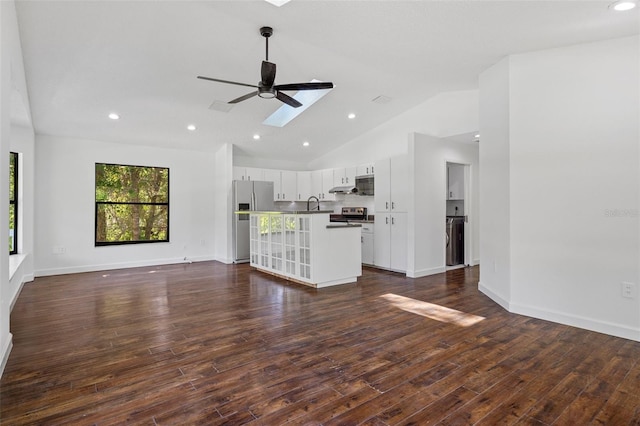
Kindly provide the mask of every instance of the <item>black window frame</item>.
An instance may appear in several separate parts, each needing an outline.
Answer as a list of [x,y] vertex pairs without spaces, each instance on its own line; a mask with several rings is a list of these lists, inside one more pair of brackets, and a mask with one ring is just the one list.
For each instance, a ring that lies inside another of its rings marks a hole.
[[[96,162],[94,169],[94,198],[95,202],[94,217],[95,222],[94,227],[94,243],[95,247],[106,246],[113,246],[137,244],[162,243],[170,243],[170,167],[147,166],[112,163]],[[97,201],[97,185],[95,179],[95,171],[99,165],[125,167],[148,168],[167,170],[167,201],[154,203],[148,202],[127,202]],[[154,205],[166,206],[166,239],[117,241],[98,241],[98,210],[100,204],[109,205],[141,205],[145,206]]]
[[[9,165],[13,161],[14,172],[13,175],[13,180],[10,179],[9,186],[13,185],[13,197],[11,197],[11,190],[9,197],[9,206],[13,206],[14,211],[13,224],[13,228],[14,232],[12,240],[12,250],[10,247],[9,254],[12,255],[18,254],[18,222],[19,224],[18,209],[19,205],[18,201],[19,193],[19,154],[15,152],[10,152]],[[11,221],[9,227],[11,230]]]

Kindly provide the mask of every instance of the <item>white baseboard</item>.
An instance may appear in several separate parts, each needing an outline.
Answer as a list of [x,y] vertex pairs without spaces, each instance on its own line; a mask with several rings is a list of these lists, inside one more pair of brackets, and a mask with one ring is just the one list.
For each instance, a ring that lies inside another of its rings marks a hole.
[[640,341],[640,329],[630,327],[625,325],[608,322],[546,309],[541,309],[536,307],[514,303],[511,303],[511,312],[518,314],[567,325],[592,331],[623,338],[636,341]]
[[435,267],[437,268],[421,269],[422,270],[407,271],[407,277],[412,278],[417,278],[441,273],[446,272],[446,267]]
[[478,282],[478,290],[484,294],[495,302],[506,310],[511,312],[510,307],[508,300],[499,295],[483,285],[482,282]]
[[2,346],[2,347],[0,367],[0,377],[1,377],[3,373],[13,346],[12,339],[12,335],[13,334],[9,333]]
[[20,283],[10,303],[10,312],[13,310],[14,306],[17,301],[20,294],[26,282],[31,282],[35,279],[33,274],[26,274],[21,277]]
[[35,271],[35,276],[39,277],[44,276],[61,275],[77,273],[92,272],[105,270],[124,269],[128,268],[152,266],[184,263],[217,260],[212,256],[197,256],[195,257],[179,258],[156,259],[140,261],[93,265],[75,266],[60,268],[41,269]]
[[211,260],[213,260],[226,264],[233,264],[234,262],[235,261],[231,258],[215,257],[215,258]]
[[489,289],[479,282],[478,289],[487,296],[506,310],[512,313],[531,317],[544,320],[614,336],[636,341],[640,341],[640,329],[631,327],[625,325],[608,322],[552,310],[535,307],[511,302]]

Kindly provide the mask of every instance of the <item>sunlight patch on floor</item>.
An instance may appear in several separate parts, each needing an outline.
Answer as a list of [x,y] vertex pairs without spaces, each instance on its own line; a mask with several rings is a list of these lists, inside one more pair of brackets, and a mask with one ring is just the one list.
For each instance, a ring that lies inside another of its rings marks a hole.
[[460,326],[467,327],[475,324],[485,319],[484,317],[466,313],[435,304],[430,303],[398,295],[394,294],[386,294],[379,296],[387,301],[393,306],[408,312],[420,315],[437,321],[451,323]]

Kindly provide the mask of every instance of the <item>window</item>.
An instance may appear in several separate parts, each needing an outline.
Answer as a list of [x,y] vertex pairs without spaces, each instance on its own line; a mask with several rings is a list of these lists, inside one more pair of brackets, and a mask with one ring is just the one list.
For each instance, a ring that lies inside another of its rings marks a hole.
[[17,254],[18,250],[17,238],[18,222],[18,154],[11,151],[10,156],[9,194],[9,254]]
[[96,163],[95,168],[95,246],[138,243],[169,242],[169,168],[121,165]]

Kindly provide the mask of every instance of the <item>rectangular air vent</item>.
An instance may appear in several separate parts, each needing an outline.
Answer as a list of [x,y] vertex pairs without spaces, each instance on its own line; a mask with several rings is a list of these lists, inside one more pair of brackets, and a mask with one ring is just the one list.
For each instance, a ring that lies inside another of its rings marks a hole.
[[232,109],[234,105],[223,101],[221,101],[215,100],[209,107],[210,110],[214,110],[227,113]]
[[384,104],[389,103],[392,99],[389,97],[384,95],[380,95],[373,99],[372,98],[372,102],[380,104]]

